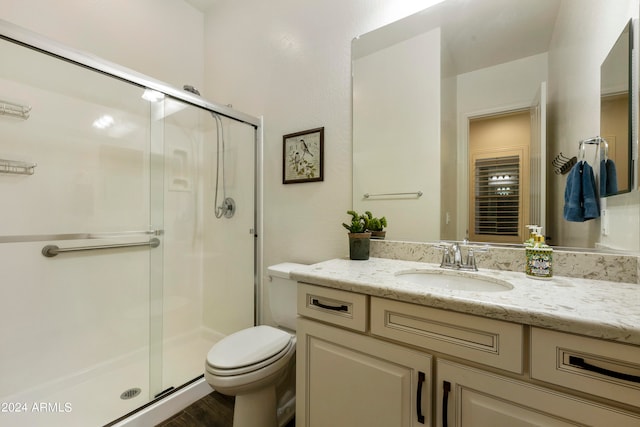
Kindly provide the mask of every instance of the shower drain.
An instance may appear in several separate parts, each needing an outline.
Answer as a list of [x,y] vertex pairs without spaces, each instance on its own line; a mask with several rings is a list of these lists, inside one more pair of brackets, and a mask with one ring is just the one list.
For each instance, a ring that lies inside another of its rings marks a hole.
[[132,388],[125,390],[120,396],[121,399],[125,400],[133,398],[137,396],[141,393],[141,389],[139,388]]

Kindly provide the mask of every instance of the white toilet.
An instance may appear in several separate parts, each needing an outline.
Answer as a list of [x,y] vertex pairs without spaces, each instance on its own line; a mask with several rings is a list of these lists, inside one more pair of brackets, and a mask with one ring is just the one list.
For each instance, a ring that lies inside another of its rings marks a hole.
[[208,353],[205,368],[205,379],[217,391],[226,395],[235,396],[233,427],[276,427],[285,425],[293,417],[295,409],[295,349],[296,341],[295,332],[297,311],[296,304],[296,282],[290,278],[290,271],[304,265],[292,263],[283,263],[268,267],[269,281],[264,285],[269,287],[269,297],[271,314],[278,328],[266,325],[261,325],[239,331],[224,338],[214,345]]

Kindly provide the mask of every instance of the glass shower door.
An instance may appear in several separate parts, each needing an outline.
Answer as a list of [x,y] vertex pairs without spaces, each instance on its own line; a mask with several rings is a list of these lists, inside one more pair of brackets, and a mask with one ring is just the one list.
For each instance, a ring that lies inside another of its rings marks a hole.
[[150,266],[154,256],[161,255],[163,237],[151,227],[163,228],[162,219],[151,211],[152,203],[163,203],[154,196],[162,147],[149,145],[154,128],[150,126],[151,108],[140,87],[1,39],[0,89],[0,188],[3,200],[0,227],[0,339],[0,401],[6,410],[0,413],[0,425],[39,426],[102,425],[148,402],[154,396],[150,386],[150,351],[157,350],[150,339],[154,310],[150,296],[152,279],[162,276],[162,264]]
[[[162,354],[161,375],[161,390],[170,390],[203,375],[206,356],[212,345],[226,335],[254,325],[255,191],[256,132],[254,127],[172,98],[166,98],[157,108],[157,114],[163,116],[164,160],[164,198],[163,275]],[[218,209],[226,198],[233,200],[234,210],[225,214]]]

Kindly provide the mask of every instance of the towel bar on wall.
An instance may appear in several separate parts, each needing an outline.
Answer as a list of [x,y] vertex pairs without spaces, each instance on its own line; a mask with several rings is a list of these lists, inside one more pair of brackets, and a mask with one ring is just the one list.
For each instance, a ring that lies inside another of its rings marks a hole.
[[398,196],[413,195],[417,197],[418,198],[422,196],[424,192],[420,191],[415,191],[417,192],[408,192],[386,193],[382,193],[374,194],[366,193],[362,196],[366,199],[367,199],[371,197],[390,196]]
[[106,249],[130,247],[148,246],[152,248],[158,247],[160,244],[160,240],[156,238],[153,238],[146,242],[139,242],[127,243],[111,244],[99,245],[85,246],[65,248],[61,248],[56,245],[48,245],[42,248],[42,255],[46,257],[54,257],[60,253],[69,252],[84,251]]
[[38,164],[12,160],[0,159],[0,173],[30,175],[34,175],[34,170],[37,165]]
[[28,119],[32,108],[29,106],[22,105],[11,102],[5,101],[0,100],[0,115],[5,115],[19,118],[24,119]]

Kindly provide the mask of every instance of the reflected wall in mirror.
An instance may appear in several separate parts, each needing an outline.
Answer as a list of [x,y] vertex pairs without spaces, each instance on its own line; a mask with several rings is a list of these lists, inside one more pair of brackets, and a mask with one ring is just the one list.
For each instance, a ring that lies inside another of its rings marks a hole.
[[[467,237],[490,242],[505,242],[504,238],[492,230],[479,233],[474,219],[482,208],[480,189],[474,182],[478,157],[471,146],[470,123],[503,115],[525,114],[528,118],[528,149],[517,160],[521,182],[517,194],[495,184],[487,215],[495,214],[495,229],[501,229],[500,222],[508,222],[498,196],[509,196],[518,202],[517,225],[518,234],[512,241],[521,242],[524,225],[532,223],[544,226],[551,245],[640,251],[640,200],[638,191],[606,198],[607,223],[601,219],[569,225],[562,217],[566,175],[555,174],[551,162],[560,152],[569,157],[578,155],[578,141],[600,134],[600,68],[627,23],[638,16],[638,0],[607,1],[553,0],[487,0],[471,2],[464,0],[447,0],[421,12],[357,37],[352,44],[353,76],[353,208],[358,211],[368,210],[388,218],[387,239],[418,241],[461,240]],[[475,147],[483,159],[501,159],[507,147]],[[631,153],[631,144],[619,142],[617,136],[615,151]],[[385,194],[380,197],[364,197],[365,194]],[[422,196],[400,194],[420,191]]]
[[627,148],[632,143],[631,116],[632,109],[630,92],[632,83],[630,69],[631,69],[632,23],[629,22],[605,59],[601,67],[601,102],[600,135],[605,141],[599,145],[599,184],[601,198],[631,191],[633,185],[631,173],[634,161]]

